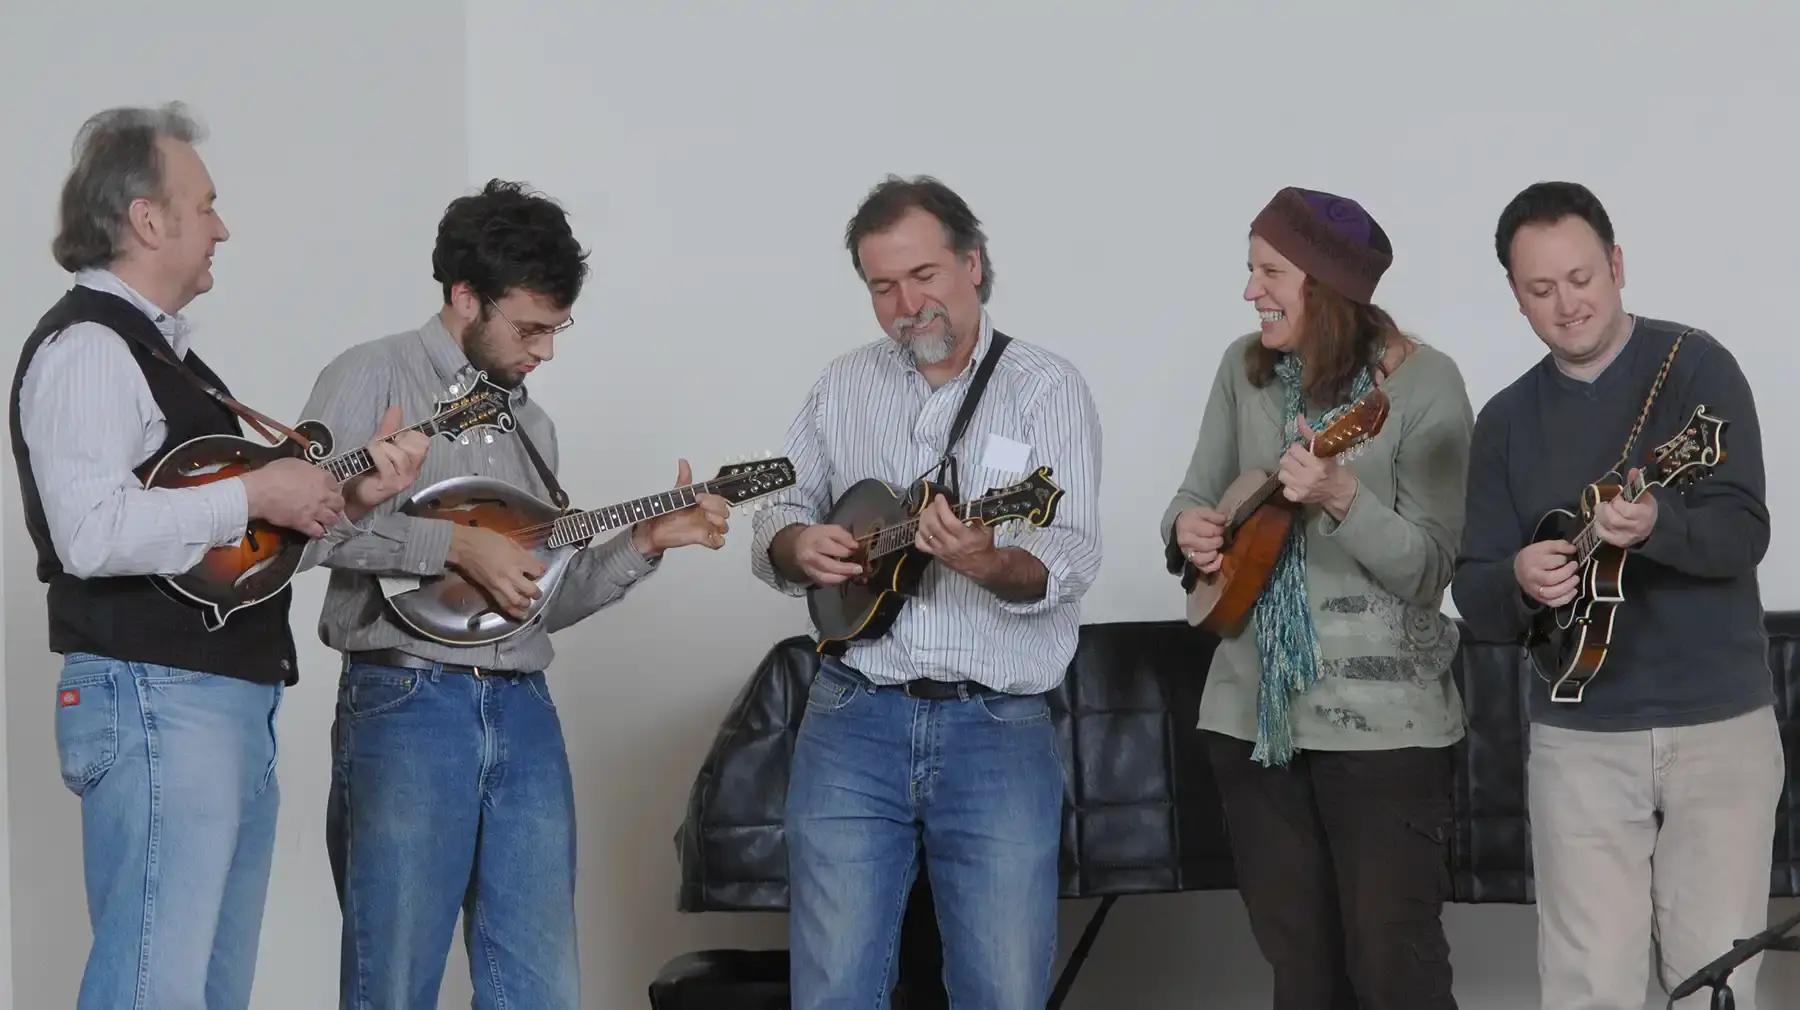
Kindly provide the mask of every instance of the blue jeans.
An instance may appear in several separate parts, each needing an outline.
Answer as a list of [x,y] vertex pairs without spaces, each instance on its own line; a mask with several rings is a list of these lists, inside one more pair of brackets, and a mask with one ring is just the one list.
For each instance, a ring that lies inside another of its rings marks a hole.
[[341,677],[333,733],[334,768],[327,815],[327,842],[341,910],[340,1006],[348,1010],[435,1010],[459,911],[464,914],[464,937],[477,1009],[577,1010],[579,1000],[575,902],[575,820],[572,782],[560,723],[542,672],[509,679],[349,663]]
[[857,673],[827,657],[812,684],[793,755],[786,811],[790,890],[790,983],[793,1010],[864,1010],[889,1007],[902,916],[923,857],[943,941],[944,981],[951,1006],[973,1010],[1042,1010],[1048,997],[1057,943],[1057,898],[1064,776],[1045,696],[978,695],[948,700],[913,699],[892,688],[875,689]]
[[56,688],[56,737],[63,782],[81,798],[84,880],[93,939],[78,995],[78,1010],[239,1010],[249,1005],[272,856],[279,799],[275,724],[283,695],[283,686],[70,652]]

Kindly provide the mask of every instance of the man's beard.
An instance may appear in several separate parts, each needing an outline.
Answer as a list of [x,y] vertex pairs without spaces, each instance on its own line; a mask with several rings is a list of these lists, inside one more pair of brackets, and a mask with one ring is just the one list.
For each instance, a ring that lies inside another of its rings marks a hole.
[[524,376],[505,369],[495,364],[497,355],[493,353],[495,347],[504,337],[493,332],[496,320],[489,318],[472,323],[464,341],[464,353],[473,367],[484,372],[491,381],[504,388],[515,389],[522,384]]
[[[947,314],[942,307],[933,304],[914,316],[897,318],[893,323],[891,335],[893,339],[912,354],[916,361],[926,364],[935,364],[947,359],[956,343]],[[920,328],[939,318],[945,321],[941,333],[923,333],[908,337],[907,331]]]

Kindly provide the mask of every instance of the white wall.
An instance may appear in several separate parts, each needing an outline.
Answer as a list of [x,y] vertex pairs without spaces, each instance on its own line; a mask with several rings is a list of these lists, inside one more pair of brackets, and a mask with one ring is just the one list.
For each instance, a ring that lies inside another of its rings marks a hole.
[[[437,217],[464,183],[463,20],[460,6],[434,0],[373,4],[334,0],[276,14],[231,13],[203,0],[142,5],[110,2],[8,9],[1,62],[8,72],[7,239],[0,246],[0,328],[16,346],[69,282],[48,256],[56,196],[75,130],[87,115],[111,105],[187,100],[213,132],[200,149],[219,189],[219,211],[234,234],[216,255],[216,288],[191,306],[198,351],[218,368],[239,398],[278,418],[297,415],[319,370],[339,349],[420,323],[440,304],[429,261]],[[89,937],[82,886],[78,804],[58,778],[50,700],[59,662],[46,651],[43,589],[37,582],[8,458],[6,491],[8,784],[11,789],[14,999],[17,1008],[72,1007]],[[321,572],[298,578],[294,625],[301,644],[302,681],[285,700],[280,726],[283,803],[256,993],[256,1006],[313,1010],[335,1005],[338,915],[322,839],[336,662],[314,633],[324,582]]]
[[[567,489],[578,503],[610,501],[668,486],[679,454],[707,474],[729,455],[775,448],[817,369],[836,351],[878,335],[840,243],[845,219],[884,172],[937,173],[969,198],[993,236],[999,324],[1070,357],[1089,377],[1105,421],[1105,569],[1086,606],[1087,621],[1177,618],[1180,600],[1160,565],[1153,523],[1180,477],[1219,349],[1254,320],[1239,298],[1246,225],[1274,188],[1291,183],[1350,193],[1371,207],[1400,247],[1381,299],[1404,324],[1457,357],[1477,405],[1541,353],[1507,296],[1492,250],[1493,219],[1515,190],[1543,176],[1587,181],[1613,211],[1627,255],[1629,307],[1710,327],[1744,362],[1773,431],[1796,363],[1785,321],[1799,213],[1781,194],[1800,148],[1787,134],[1800,77],[1788,56],[1800,15],[1721,4],[1709,20],[1641,14],[1623,3],[1385,16],[1292,4],[1293,17],[1119,3],[1077,14],[995,2],[742,6],[502,2],[310,5],[303,14],[217,16],[215,4],[162,4],[150,13],[116,2],[9,13],[0,47],[9,143],[5,243],[0,244],[0,327],[18,341],[66,282],[46,255],[54,198],[75,126],[104,105],[187,98],[215,131],[204,147],[234,239],[218,256],[218,288],[193,306],[203,350],[249,403],[291,418],[323,363],[344,346],[418,323],[436,304],[427,264],[435,219],[449,199],[493,174],[528,180],[564,201],[597,271],[554,364],[533,381],[560,423]],[[621,605],[559,635],[555,677],[582,805],[580,910],[588,1006],[645,1006],[644,986],[667,957],[700,946],[782,944],[781,916],[677,915],[673,830],[718,718],[767,644],[804,627],[804,609],[750,579],[743,518],[723,553],[681,552]],[[42,597],[7,473],[5,785],[10,792],[13,1006],[69,1006],[85,949],[77,807],[56,776]],[[295,608],[304,677],[282,714],[284,808],[256,1004],[281,1010],[333,1005],[338,923],[322,841],[334,664],[313,633],[323,578],[303,576]],[[1266,1006],[1268,981],[1233,894],[1127,898],[1115,911],[1069,1006],[1146,1008]],[[1530,1005],[1535,993],[1530,907],[1451,907],[1458,995],[1470,1010]],[[1800,608],[1800,539],[1778,522],[1763,584],[1770,609]],[[1765,1006],[1800,1006],[1800,962],[1776,962],[1765,975]],[[1782,517],[1800,503],[1800,484],[1770,443],[1770,507]],[[455,952],[441,1006],[468,1005],[462,953]],[[1093,903],[1069,906],[1067,943]]]

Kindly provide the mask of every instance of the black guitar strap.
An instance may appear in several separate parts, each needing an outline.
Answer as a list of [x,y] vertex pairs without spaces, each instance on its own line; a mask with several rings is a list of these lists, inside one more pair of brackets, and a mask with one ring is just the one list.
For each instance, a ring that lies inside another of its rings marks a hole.
[[971,381],[962,401],[947,438],[943,455],[938,462],[935,479],[937,483],[948,488],[954,499],[959,502],[963,501],[960,489],[957,460],[954,451],[960,438],[967,426],[1000,356],[1011,338],[996,329],[993,333],[989,348]]
[[550,494],[553,502],[560,509],[568,509],[569,499],[553,472],[546,464],[527,433],[522,419],[515,428],[533,464]]

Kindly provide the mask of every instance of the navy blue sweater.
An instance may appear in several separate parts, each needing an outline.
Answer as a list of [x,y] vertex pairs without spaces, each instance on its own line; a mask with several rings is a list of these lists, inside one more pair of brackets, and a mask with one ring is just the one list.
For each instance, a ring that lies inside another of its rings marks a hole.
[[[1699,404],[1724,421],[1724,462],[1686,490],[1652,487],[1659,511],[1651,536],[1624,562],[1623,591],[1607,660],[1578,703],[1551,703],[1546,682],[1531,672],[1531,717],[1546,724],[1579,729],[1620,731],[1699,724],[1732,717],[1774,702],[1757,571],[1770,539],[1761,435],[1751,390],[1735,358],[1711,335],[1694,330],[1684,340],[1633,453],[1631,465],[1641,465],[1650,450],[1677,434]],[[1534,606],[1517,584],[1512,562],[1546,512],[1557,507],[1576,512],[1579,492],[1614,467],[1681,324],[1640,317],[1619,355],[1590,383],[1564,375],[1549,355],[1481,408],[1473,430],[1465,531],[1451,592],[1457,608],[1476,638],[1491,641],[1519,640]]]

